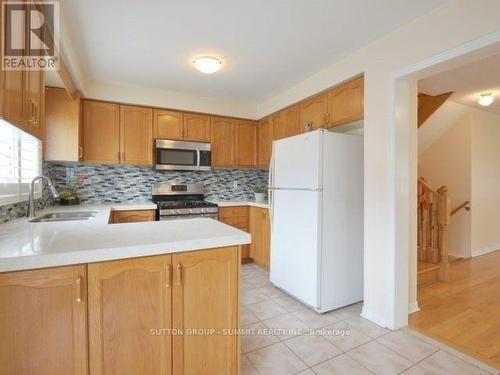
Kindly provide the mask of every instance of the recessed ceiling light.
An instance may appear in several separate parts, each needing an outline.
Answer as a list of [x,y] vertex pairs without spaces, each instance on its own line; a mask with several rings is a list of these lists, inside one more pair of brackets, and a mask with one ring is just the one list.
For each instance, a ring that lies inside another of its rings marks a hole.
[[494,99],[491,92],[489,93],[485,93],[481,94],[480,99],[479,97],[478,103],[482,106],[488,106],[492,104],[494,100]]
[[207,74],[211,74],[216,72],[219,71],[222,65],[222,62],[218,59],[214,57],[208,56],[204,56],[194,59],[193,63],[196,69],[203,73]]

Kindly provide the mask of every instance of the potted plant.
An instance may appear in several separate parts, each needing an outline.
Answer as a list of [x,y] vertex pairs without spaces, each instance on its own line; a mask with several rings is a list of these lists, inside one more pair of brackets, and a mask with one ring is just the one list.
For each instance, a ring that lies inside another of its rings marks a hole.
[[79,205],[80,204],[80,200],[76,192],[77,190],[78,185],[82,185],[83,182],[80,178],[77,183],[73,178],[69,177],[67,181],[67,187],[66,191],[62,192],[60,195],[60,205],[67,206],[75,205]]
[[262,187],[256,187],[253,189],[255,198],[255,201],[259,202],[263,202],[266,200],[267,188],[268,187],[264,187],[260,186]]

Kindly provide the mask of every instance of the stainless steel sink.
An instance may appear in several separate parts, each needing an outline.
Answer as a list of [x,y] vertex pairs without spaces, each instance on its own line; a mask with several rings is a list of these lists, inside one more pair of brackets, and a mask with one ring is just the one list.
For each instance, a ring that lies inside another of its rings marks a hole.
[[77,211],[73,212],[58,212],[50,213],[34,218],[28,222],[34,223],[41,222],[50,222],[67,221],[88,220],[93,219],[96,215],[98,211]]

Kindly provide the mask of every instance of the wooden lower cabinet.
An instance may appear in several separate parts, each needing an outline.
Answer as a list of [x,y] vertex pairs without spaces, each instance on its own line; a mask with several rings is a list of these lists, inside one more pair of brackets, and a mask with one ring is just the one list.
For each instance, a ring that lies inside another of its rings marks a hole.
[[[239,310],[238,287],[240,254],[238,249],[234,247],[172,254],[172,263],[174,268],[173,295],[173,311],[172,320],[174,329],[184,329],[184,335],[173,335],[173,374],[178,375],[198,375],[202,374],[235,375],[239,373],[239,353],[238,336],[233,334],[225,334],[224,330],[236,330],[239,325]],[[194,334],[187,331],[193,329],[206,331]]]
[[224,330],[237,330],[239,323],[239,264],[240,254],[237,246],[173,254],[98,263],[88,265],[89,321],[89,348],[90,370],[91,375],[110,374],[159,374],[192,375],[207,374],[238,375],[239,348],[237,335],[225,335]]
[[2,374],[30,374],[43,375],[64,374],[81,375],[88,374],[87,345],[87,309],[86,286],[86,265],[81,265],[44,269],[4,273],[0,274],[0,361]]
[[171,255],[158,256],[88,264],[89,324],[89,353],[90,371],[91,375],[112,374],[157,374],[168,375],[172,374],[172,338],[169,332],[156,335],[152,334],[152,330],[171,329],[172,294],[171,275]]
[[140,222],[155,221],[155,210],[131,210],[129,211],[113,211],[111,214],[110,222],[114,224]]
[[270,262],[270,222],[268,208],[250,207],[249,222],[249,227],[252,237],[252,241],[250,245],[250,252],[249,254],[255,263],[269,270]]
[[[248,224],[249,207],[245,206],[235,206],[231,207],[219,207],[219,221],[236,228],[244,231],[249,233],[249,222]],[[250,245],[242,245],[241,248],[241,257],[242,263],[248,263],[252,261],[249,257],[249,253]]]

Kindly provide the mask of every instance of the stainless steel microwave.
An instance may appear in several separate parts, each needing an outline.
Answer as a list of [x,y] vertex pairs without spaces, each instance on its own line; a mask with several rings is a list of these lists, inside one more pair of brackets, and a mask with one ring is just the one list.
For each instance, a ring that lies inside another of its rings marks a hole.
[[173,140],[157,139],[155,141],[155,154],[156,156],[155,169],[160,170],[191,170],[196,171],[211,170],[211,147],[210,143],[196,142],[190,142]]

